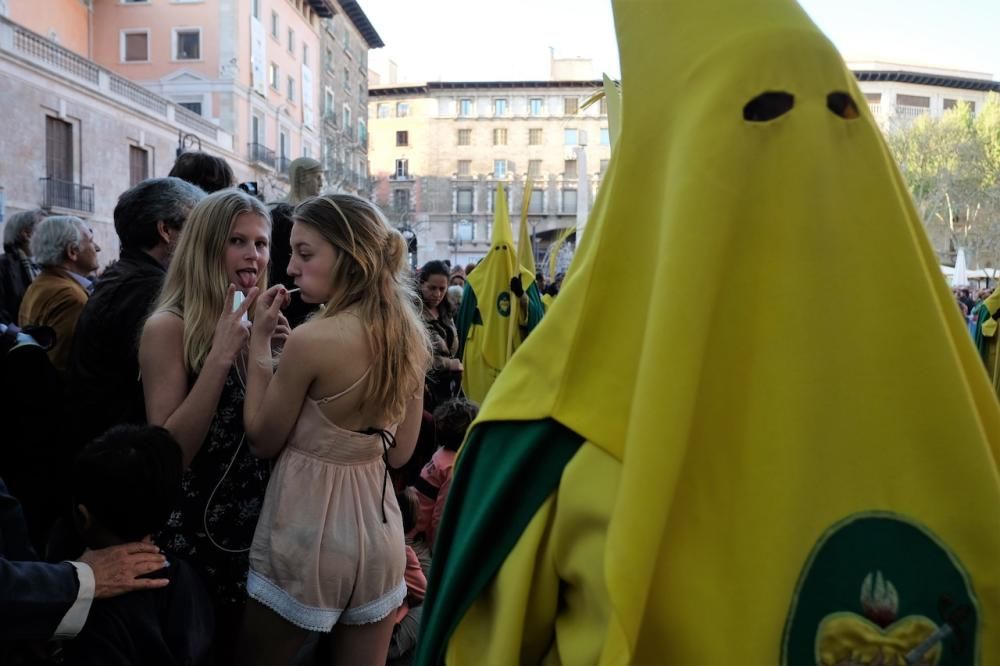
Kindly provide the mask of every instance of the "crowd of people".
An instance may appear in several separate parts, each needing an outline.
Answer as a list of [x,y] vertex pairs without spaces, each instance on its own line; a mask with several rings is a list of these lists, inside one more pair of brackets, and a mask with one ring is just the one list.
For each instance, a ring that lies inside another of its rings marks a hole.
[[169,177],[146,180],[121,194],[113,215],[121,255],[102,270],[92,229],[80,218],[29,211],[11,216],[4,228],[4,253],[0,259],[0,360],[7,389],[0,418],[6,429],[0,460],[0,655],[2,663],[173,664],[407,663],[414,651],[426,582],[456,453],[479,408],[464,396],[456,315],[469,267],[434,260],[414,272],[408,264],[406,243],[371,202],[350,195],[321,193],[320,163],[304,157],[291,165],[291,191],[285,200],[264,204],[251,183],[237,186],[225,161],[200,152],[180,155]]

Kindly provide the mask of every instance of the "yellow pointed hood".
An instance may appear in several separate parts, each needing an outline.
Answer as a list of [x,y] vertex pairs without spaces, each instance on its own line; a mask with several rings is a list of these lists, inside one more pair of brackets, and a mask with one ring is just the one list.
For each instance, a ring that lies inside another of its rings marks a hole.
[[[799,573],[824,530],[849,515],[869,511],[895,511],[919,522],[948,545],[970,574],[982,602],[982,636],[1000,636],[1000,529],[1000,497],[996,461],[1000,445],[1000,412],[903,182],[851,73],[827,39],[792,0],[613,0],[623,74],[620,136],[572,270],[547,315],[495,383],[478,421],[555,419],[622,462],[621,492],[613,504],[605,572],[613,612],[604,663],[635,653],[646,631],[670,631],[672,663],[762,663],[777,663],[781,632]],[[706,645],[699,627],[718,627],[718,640]],[[983,662],[1000,659],[995,637]],[[872,282],[870,266],[881,266],[878,284]]]
[[492,386],[497,375],[505,366],[512,350],[521,346],[522,334],[516,323],[520,315],[518,300],[510,291],[511,278],[520,275],[523,287],[527,290],[535,277],[519,265],[508,212],[506,194],[503,184],[498,183],[494,200],[494,215],[490,249],[486,256],[467,277],[467,287],[474,292],[482,322],[470,327],[464,346],[463,361],[464,367],[463,386],[467,395],[476,402],[481,402]]

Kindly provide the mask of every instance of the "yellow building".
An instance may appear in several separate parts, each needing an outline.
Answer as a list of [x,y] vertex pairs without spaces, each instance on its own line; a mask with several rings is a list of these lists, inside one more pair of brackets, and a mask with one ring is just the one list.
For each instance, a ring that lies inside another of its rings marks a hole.
[[480,259],[487,250],[497,181],[508,185],[508,204],[516,221],[526,181],[534,180],[537,190],[530,203],[529,218],[538,254],[564,228],[577,225],[578,217],[584,220],[610,156],[607,114],[603,102],[580,110],[582,103],[602,84],[596,80],[549,80],[509,82],[431,82],[423,84],[374,86],[369,91],[369,158],[376,202],[385,210],[391,222],[412,237],[417,264],[433,259],[449,259],[457,265]]

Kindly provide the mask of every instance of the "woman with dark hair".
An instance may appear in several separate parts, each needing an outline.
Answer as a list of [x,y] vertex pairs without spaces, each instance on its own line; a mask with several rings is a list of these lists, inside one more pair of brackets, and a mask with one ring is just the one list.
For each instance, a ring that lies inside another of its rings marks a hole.
[[425,391],[425,410],[432,411],[439,404],[453,397],[460,382],[463,369],[461,361],[455,356],[458,350],[459,342],[450,302],[445,297],[449,284],[449,272],[447,267],[442,261],[429,261],[419,271],[419,288],[422,304],[422,317],[431,339],[434,355],[432,364],[426,376]]
[[[271,241],[271,261],[269,269],[269,285],[283,284],[289,290],[294,289],[294,280],[286,271],[292,256],[292,249],[290,239],[294,206],[287,203],[278,203],[270,206],[272,222]],[[289,293],[289,304],[282,310],[292,329],[302,323],[320,307],[303,301],[300,292]]]
[[207,193],[211,193],[234,186],[235,181],[234,174],[231,168],[224,159],[202,152],[186,152],[178,156],[168,176],[176,177],[198,186]]

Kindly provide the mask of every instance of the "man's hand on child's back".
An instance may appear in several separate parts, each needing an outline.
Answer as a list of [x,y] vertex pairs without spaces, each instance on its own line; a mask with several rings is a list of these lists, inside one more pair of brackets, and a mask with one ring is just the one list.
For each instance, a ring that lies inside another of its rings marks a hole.
[[79,560],[92,568],[95,580],[95,598],[108,598],[134,591],[164,587],[169,583],[168,579],[139,578],[168,566],[167,560],[155,544],[143,542],[135,542],[93,550],[86,550]]

